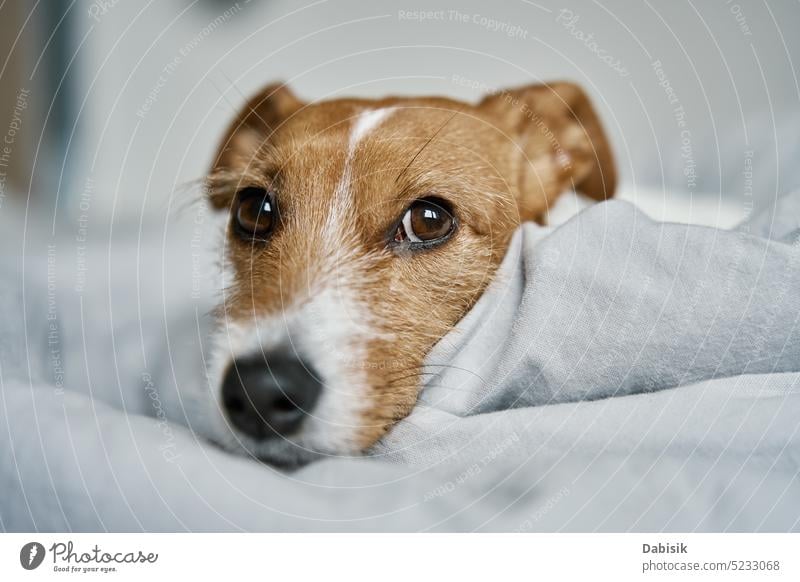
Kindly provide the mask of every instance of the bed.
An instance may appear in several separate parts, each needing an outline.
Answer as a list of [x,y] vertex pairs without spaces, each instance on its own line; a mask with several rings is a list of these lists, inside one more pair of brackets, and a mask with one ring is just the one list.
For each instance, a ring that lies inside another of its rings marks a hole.
[[197,252],[195,223],[130,232],[92,225],[84,242],[71,230],[51,237],[48,225],[23,231],[5,217],[0,343],[0,529],[15,531],[800,531],[800,195],[792,194],[731,230],[654,221],[628,201],[610,201],[587,208],[557,227],[521,226],[495,281],[473,309],[433,350],[426,363],[431,373],[414,412],[361,458],[327,458],[290,473],[221,450],[203,438],[198,402],[206,390],[204,353],[213,295],[204,286],[206,268]]

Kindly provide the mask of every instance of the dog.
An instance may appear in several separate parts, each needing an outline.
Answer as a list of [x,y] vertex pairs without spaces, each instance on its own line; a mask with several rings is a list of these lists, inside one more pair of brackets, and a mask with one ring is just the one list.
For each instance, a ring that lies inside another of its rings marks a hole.
[[304,104],[285,84],[270,84],[248,102],[230,125],[219,147],[207,179],[207,203],[225,224],[221,250],[225,279],[208,373],[213,439],[225,447],[279,466],[294,467],[324,455],[355,455],[364,452],[414,407],[422,381],[437,370],[425,364],[426,354],[474,305],[493,278],[517,226],[524,221],[543,222],[556,197],[571,187],[599,202],[613,195],[616,179],[611,149],[589,99],[575,83],[559,82],[492,93],[475,105],[440,97],[329,100]]

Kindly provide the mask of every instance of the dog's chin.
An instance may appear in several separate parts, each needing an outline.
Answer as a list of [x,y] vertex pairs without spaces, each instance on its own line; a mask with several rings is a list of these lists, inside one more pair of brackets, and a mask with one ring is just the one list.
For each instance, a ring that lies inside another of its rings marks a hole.
[[323,453],[288,439],[279,438],[251,445],[245,445],[239,449],[238,453],[249,456],[267,464],[286,470],[296,470],[316,460],[332,455],[332,453]]
[[319,451],[289,438],[276,438],[264,441],[258,441],[240,434],[230,434],[230,438],[222,439],[212,437],[212,441],[229,452],[254,459],[281,469],[290,470],[298,469],[316,460],[336,454],[334,453]]
[[359,456],[359,452],[352,450],[332,450],[328,447],[321,446],[313,442],[313,436],[302,433],[284,437],[276,436],[266,440],[260,441],[241,433],[230,425],[226,425],[206,435],[212,442],[229,452],[256,460],[284,470],[293,470],[301,468],[314,461],[332,457],[348,457]]

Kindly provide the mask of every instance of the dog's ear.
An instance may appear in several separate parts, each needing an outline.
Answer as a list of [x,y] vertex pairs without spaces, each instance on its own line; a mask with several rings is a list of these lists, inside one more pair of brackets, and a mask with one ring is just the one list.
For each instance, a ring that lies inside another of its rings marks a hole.
[[612,196],[616,185],[616,174],[611,150],[600,123],[587,96],[580,87],[567,81],[542,85],[533,85],[500,92],[489,96],[479,103],[478,107],[497,118],[499,127],[508,133],[513,143],[513,184],[516,188],[521,218],[525,220],[541,220],[547,209],[565,189],[572,187],[596,200],[603,200]]
[[304,103],[295,96],[287,86],[281,83],[274,83],[269,85],[248,101],[229,127],[219,147],[212,166],[212,175],[221,171],[229,171],[232,176],[243,171],[252,163],[255,154],[287,118],[303,107]]

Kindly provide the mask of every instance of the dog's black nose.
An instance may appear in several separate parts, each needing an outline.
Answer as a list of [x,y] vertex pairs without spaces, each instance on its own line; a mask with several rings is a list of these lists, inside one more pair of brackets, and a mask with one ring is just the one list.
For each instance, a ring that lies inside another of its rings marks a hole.
[[260,440],[288,434],[298,429],[306,415],[310,413],[319,396],[322,387],[317,375],[306,363],[294,356],[286,354],[269,354],[265,357],[259,356],[235,360],[226,373],[222,387],[222,402],[228,416],[234,426],[247,435]]

